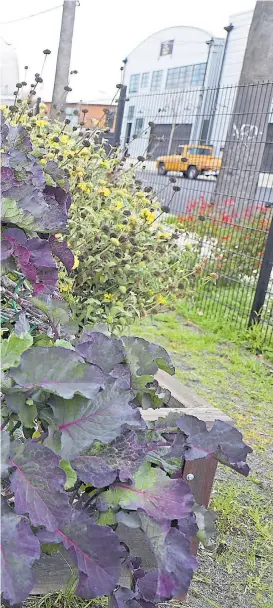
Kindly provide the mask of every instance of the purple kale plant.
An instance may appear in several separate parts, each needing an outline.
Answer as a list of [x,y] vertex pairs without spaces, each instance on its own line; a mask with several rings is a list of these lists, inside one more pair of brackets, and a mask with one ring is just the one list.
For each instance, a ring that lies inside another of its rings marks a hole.
[[[3,214],[2,218],[3,314],[5,335],[2,341],[2,416],[1,441],[2,507],[1,537],[3,601],[11,605],[22,604],[32,592],[35,582],[33,567],[45,551],[61,550],[68,553],[78,573],[77,595],[87,598],[109,595],[114,608],[152,608],[156,603],[182,597],[188,589],[198,561],[191,553],[191,537],[206,539],[213,531],[213,518],[202,506],[196,505],[190,487],[181,474],[185,461],[213,457],[244,475],[248,474],[247,456],[250,451],[235,428],[218,421],[209,431],[205,424],[190,416],[146,424],[141,412],[148,407],[160,407],[165,397],[154,378],[158,369],[174,374],[172,362],[164,348],[135,337],[113,337],[102,327],[77,329],[64,302],[54,296],[58,274],[57,258],[70,270],[73,265],[73,254],[55,235],[65,230],[70,198],[67,180],[57,163],[50,161],[43,168],[32,154],[31,142],[25,128],[2,123],[2,170]],[[123,539],[124,528],[142,535],[153,556],[153,566],[148,570],[143,567],[141,560]],[[25,283],[29,286],[30,295],[17,297],[17,287]]]
[[[182,477],[173,475],[174,470],[181,471],[185,460],[205,457],[209,454],[247,475],[245,459],[250,450],[242,441],[240,433],[228,424],[224,428],[217,422],[209,432],[196,418],[183,416],[177,420],[176,427],[144,422],[139,405],[159,368],[170,368],[170,360],[164,349],[137,338],[112,338],[96,330],[84,333],[68,346],[30,346],[21,354],[20,363],[6,370],[3,389],[5,406],[2,429],[2,467],[6,497],[3,512],[2,554],[5,566],[3,570],[3,598],[12,604],[23,602],[31,591],[33,583],[32,565],[39,558],[45,543],[68,551],[79,573],[77,595],[88,598],[112,594],[113,603],[123,603],[133,599],[141,606],[180,597],[188,590],[197,562],[190,549],[190,538],[198,534],[198,525],[201,517],[203,535],[206,519],[211,528],[211,520],[197,510],[190,487]],[[125,547],[120,536],[121,524],[144,534],[154,556],[154,566],[147,572],[140,566],[136,576],[129,546]],[[134,583],[127,589],[119,583],[122,572],[127,570]],[[67,470],[73,471],[73,483],[67,484]],[[20,428],[19,437],[13,430],[16,417]],[[143,363],[144,348],[146,352],[147,375]]]
[[1,119],[1,145],[3,151],[1,155],[1,183],[2,199],[1,222],[2,227],[1,242],[1,261],[5,270],[11,271],[17,269],[33,287],[35,296],[42,292],[51,294],[56,288],[58,277],[56,258],[63,263],[69,273],[72,269],[75,258],[65,242],[60,241],[53,235],[65,232],[67,224],[67,215],[71,200],[67,178],[56,162],[51,160],[47,162],[44,168],[34,156],[29,134],[22,125],[11,125],[4,122],[2,114]]

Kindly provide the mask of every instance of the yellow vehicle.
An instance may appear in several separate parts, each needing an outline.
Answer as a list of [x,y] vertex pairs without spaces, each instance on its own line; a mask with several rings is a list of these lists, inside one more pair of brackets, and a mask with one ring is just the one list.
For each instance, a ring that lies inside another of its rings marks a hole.
[[187,145],[178,147],[181,148],[181,153],[176,155],[161,156],[157,158],[156,163],[159,175],[166,175],[170,171],[182,172],[184,176],[189,179],[196,179],[198,175],[207,173],[214,174],[218,174],[221,164],[221,160],[219,157],[215,157],[213,151],[213,146],[199,145]]

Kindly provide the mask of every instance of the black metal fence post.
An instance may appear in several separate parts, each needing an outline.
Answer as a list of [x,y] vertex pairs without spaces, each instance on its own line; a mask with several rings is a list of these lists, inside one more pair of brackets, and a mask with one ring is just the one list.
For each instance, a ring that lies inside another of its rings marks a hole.
[[264,305],[270,278],[273,266],[273,216],[269,230],[260,272],[252,305],[248,323],[248,327],[250,327],[255,323],[261,322],[262,310]]
[[127,87],[123,85],[120,85],[120,94],[117,107],[117,111],[115,127],[114,134],[113,142],[113,146],[117,147],[120,143],[121,132],[125,106],[126,99],[126,95]]

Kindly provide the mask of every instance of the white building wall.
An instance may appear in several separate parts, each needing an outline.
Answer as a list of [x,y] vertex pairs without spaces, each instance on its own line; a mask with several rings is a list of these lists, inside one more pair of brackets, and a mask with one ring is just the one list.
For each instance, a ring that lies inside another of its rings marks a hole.
[[217,155],[221,153],[225,143],[229,124],[232,113],[237,91],[236,86],[239,82],[245,52],[246,48],[248,35],[253,15],[253,11],[243,12],[230,16],[230,23],[234,26],[229,35],[223,63],[220,81],[220,88],[217,101],[215,114],[209,143],[213,145]]
[[[166,77],[168,68],[172,68],[194,64],[202,63],[207,61],[208,49],[206,42],[210,40],[212,36],[210,33],[197,28],[192,27],[176,26],[159,31],[149,37],[140,44],[128,55],[124,77],[124,84],[128,86],[131,74],[149,72],[151,77],[152,71],[161,70],[165,70],[162,81],[161,92],[165,87]],[[174,40],[173,50],[172,55],[160,56],[160,44],[170,40]],[[138,93],[145,93],[148,91],[142,89]]]
[[[166,90],[166,84],[168,69],[199,64],[207,64],[210,50],[208,43],[212,38],[211,34],[198,28],[180,26],[165,29],[152,35],[129,54],[125,66],[123,83],[127,86],[127,96],[128,100],[125,106],[125,110],[121,136],[121,143],[125,144],[127,123],[132,122],[131,139],[135,132],[137,120],[143,118],[142,136],[136,140],[131,142],[129,151],[132,156],[144,155],[147,150],[150,134],[149,121],[159,124],[171,124],[177,119],[177,123],[193,124],[196,119],[198,105],[203,104],[200,98],[201,88],[192,84],[188,85],[184,89]],[[130,92],[130,83],[131,75],[149,73],[148,84],[144,89],[141,85],[141,78],[137,93]],[[152,73],[160,70],[163,72],[160,86],[157,91],[151,91]],[[160,56],[161,43],[174,40],[172,54]],[[215,60],[215,49],[211,55],[212,59],[211,64],[215,73],[219,76],[219,66]],[[225,42],[221,39],[217,39],[218,48],[222,49]],[[130,113],[134,107],[134,114],[132,119]]]
[[16,88],[16,84],[19,79],[19,72],[17,55],[15,50],[12,45],[7,43],[4,39],[0,37],[0,89],[1,105],[11,105],[14,101],[14,97],[13,93]]
[[245,12],[233,15],[230,18],[230,22],[233,26],[233,30],[230,32],[224,61],[223,64],[220,85],[221,87],[225,86],[238,84],[240,77],[247,41],[248,36],[253,14],[253,10],[251,11]]

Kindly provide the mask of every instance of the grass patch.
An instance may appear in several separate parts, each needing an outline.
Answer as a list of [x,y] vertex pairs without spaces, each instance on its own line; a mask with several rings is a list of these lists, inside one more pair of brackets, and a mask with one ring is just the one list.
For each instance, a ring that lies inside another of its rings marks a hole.
[[106,597],[97,598],[90,600],[85,600],[75,595],[75,593],[78,583],[76,580],[72,580],[65,590],[54,593],[50,593],[41,597],[35,596],[30,597],[23,605],[26,608],[107,608],[108,604],[108,598]]
[[[265,335],[266,325],[261,324],[253,325],[252,329],[247,329],[247,323],[248,317],[244,317],[228,308],[220,305],[219,310],[212,303],[212,308],[209,308],[209,300],[198,306],[197,302],[193,304],[186,300],[182,300],[177,307],[177,313],[197,324],[204,329],[217,335],[219,339],[231,341],[256,354],[262,353],[267,360],[273,363],[273,339],[272,328],[268,326],[268,336]],[[222,295],[221,301],[231,305],[237,300],[238,294],[229,288],[218,288],[219,294]],[[269,337],[271,332],[272,337],[271,342]],[[251,300],[248,307],[250,312]],[[240,293],[244,291],[241,288]]]

